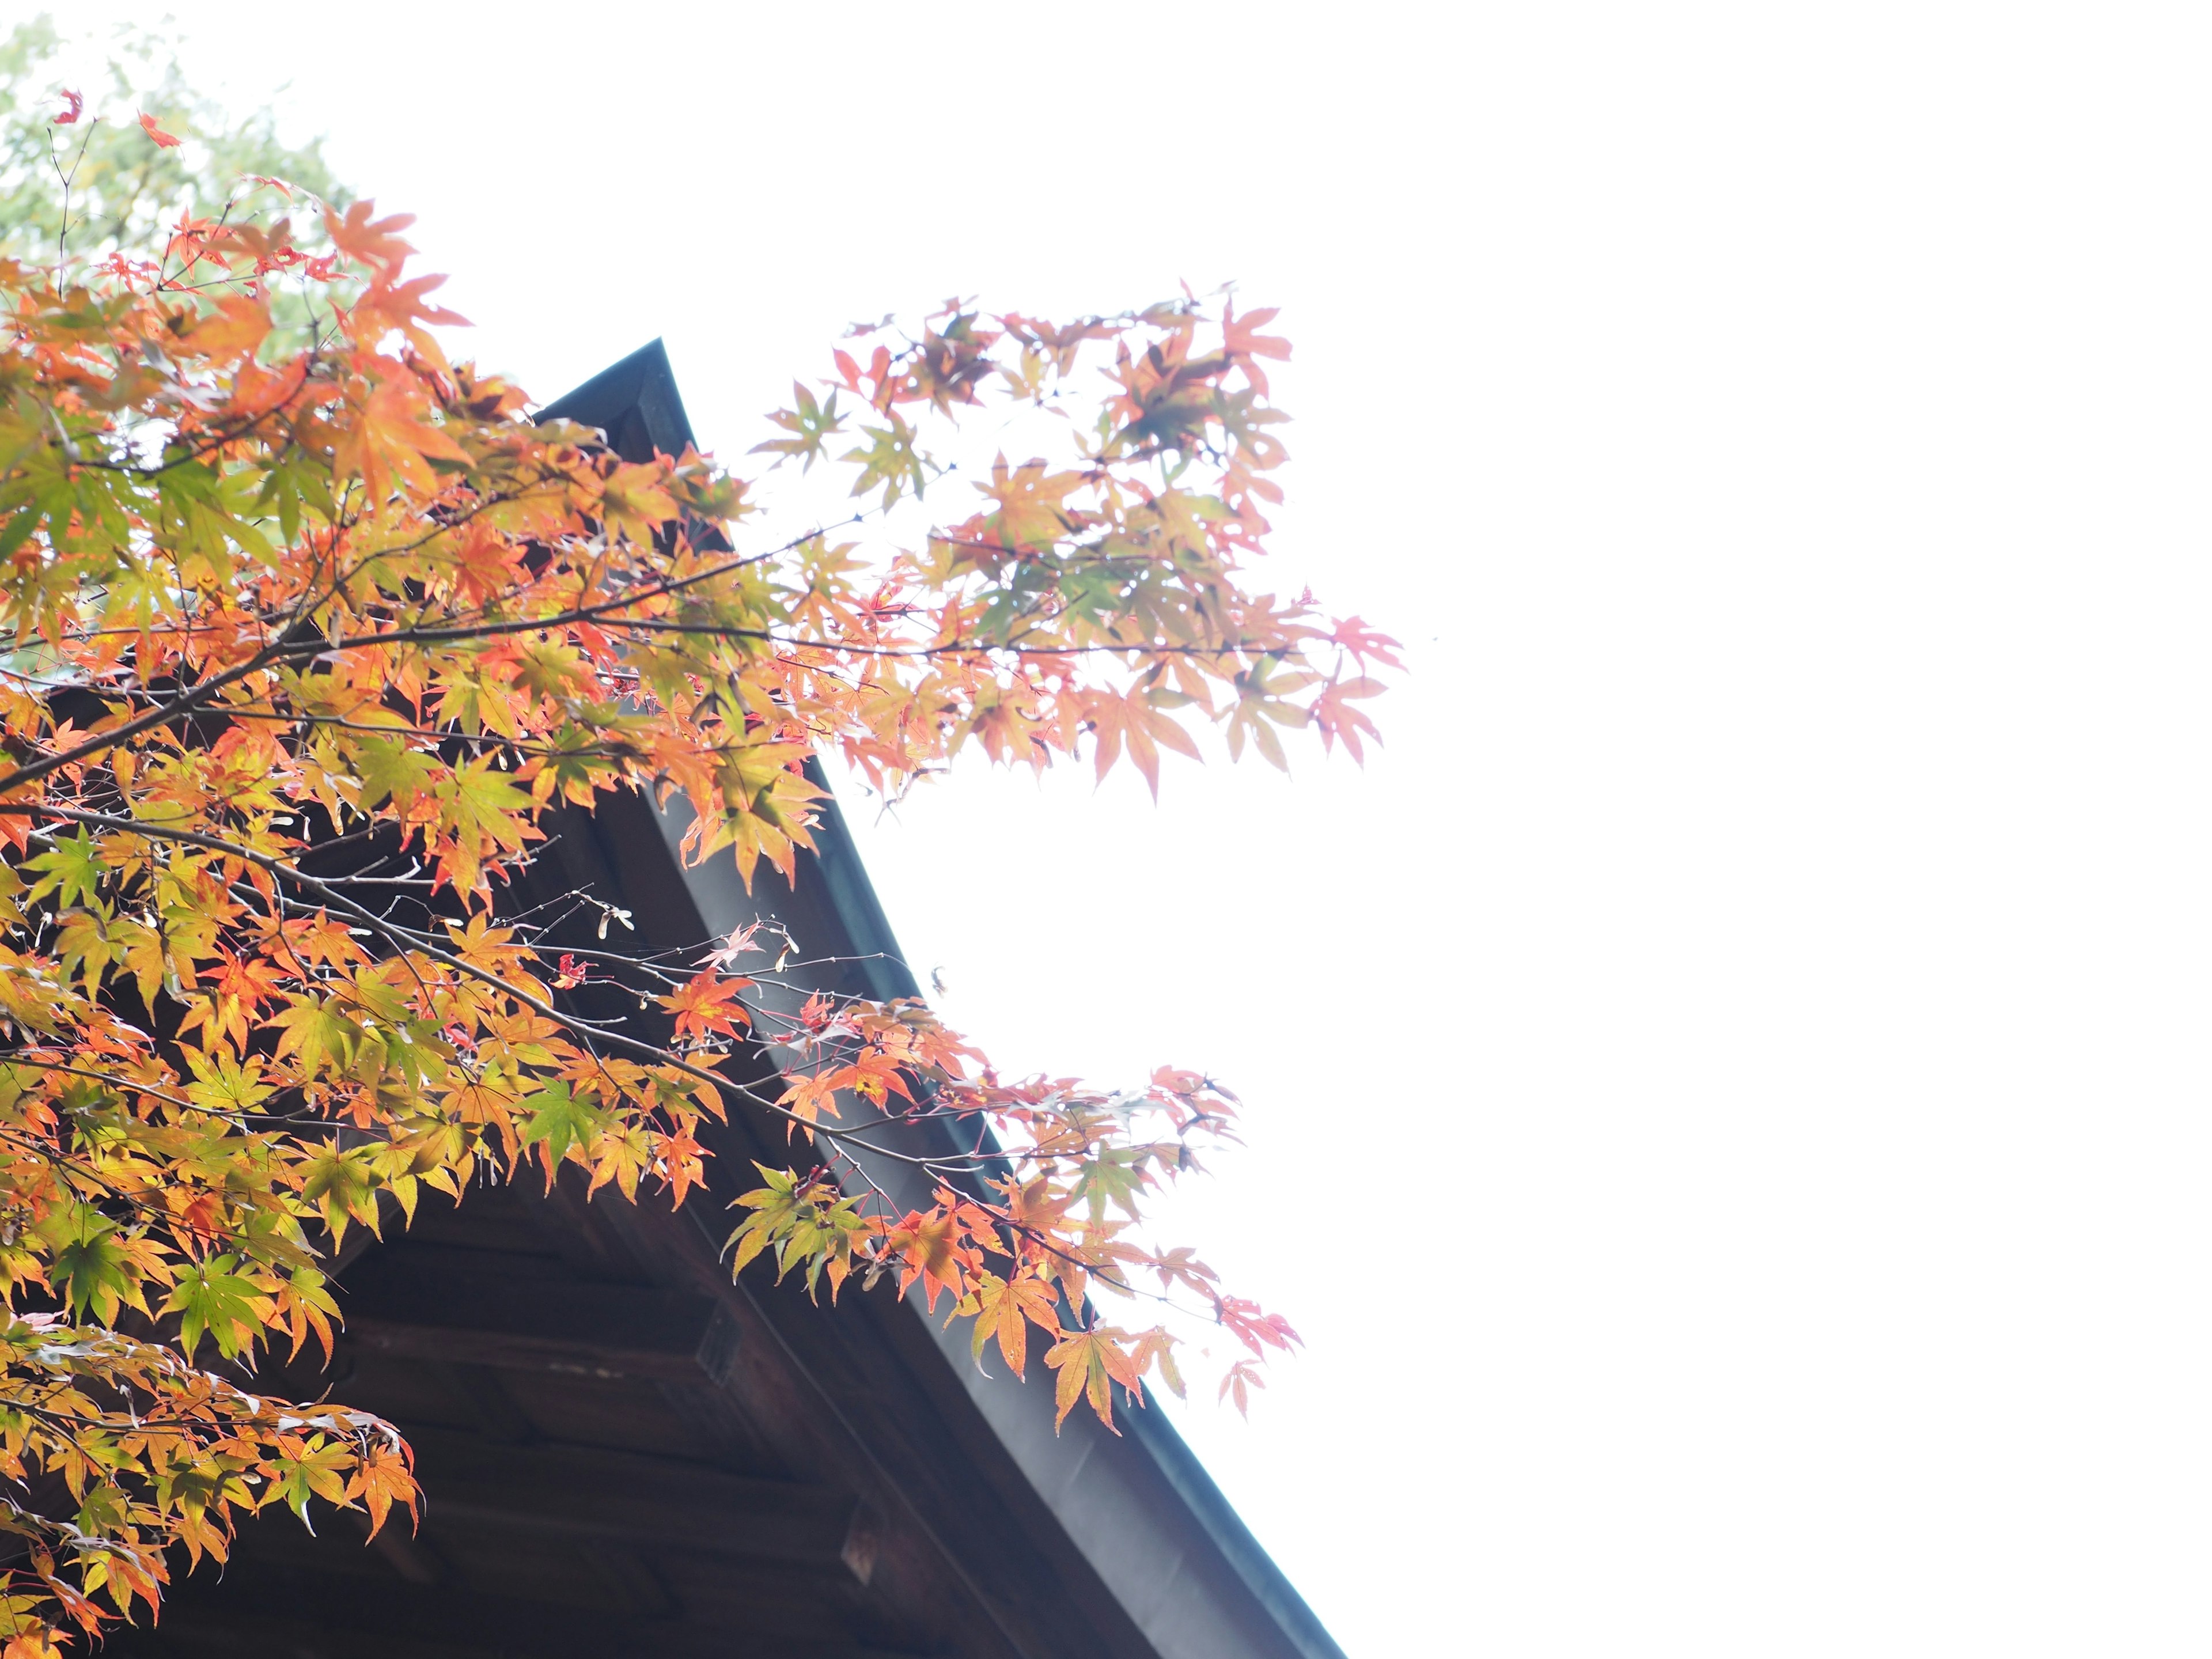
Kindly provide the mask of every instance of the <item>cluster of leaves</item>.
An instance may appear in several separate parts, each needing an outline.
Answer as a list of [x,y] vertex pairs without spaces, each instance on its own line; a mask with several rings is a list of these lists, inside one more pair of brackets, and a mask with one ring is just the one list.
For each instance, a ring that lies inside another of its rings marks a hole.
[[[592,1187],[684,1195],[705,1179],[704,1121],[743,1109],[781,1118],[810,1167],[763,1170],[730,1243],[738,1270],[763,1254],[811,1285],[918,1284],[1024,1372],[1034,1333],[1066,1412],[1156,1377],[1177,1389],[1178,1310],[1261,1355],[1296,1340],[1283,1320],[1225,1293],[1192,1253],[1143,1242],[1142,1200],[1232,1129],[1234,1101],[1207,1079],[1169,1070],[1122,1095],[1044,1080],[1006,1084],[924,1006],[785,995],[736,936],[702,963],[547,949],[546,925],[499,904],[556,810],[629,789],[690,811],[687,855],[793,871],[820,794],[804,763],[828,749],[894,791],[973,745],[1000,761],[1129,760],[1147,776],[1209,722],[1279,763],[1281,732],[1310,726],[1357,751],[1387,638],[1250,587],[1281,456],[1263,363],[1287,352],[1258,313],[1191,299],[1065,325],[953,306],[912,331],[874,328],[775,420],[776,463],[842,474],[866,504],[848,531],[762,533],[752,486],[696,453],[625,462],[586,429],[531,421],[520,391],[446,356],[433,278],[409,276],[404,219],[325,207],[311,256],[288,222],[237,204],[182,216],[153,251],[0,268],[0,1455],[28,1497],[0,1516],[30,1553],[0,1587],[14,1655],[43,1652],[62,1614],[88,1629],[157,1595],[167,1546],[221,1555],[236,1516],[274,1503],[414,1507],[404,1448],[386,1425],[339,1407],[292,1408],[238,1385],[258,1354],[331,1343],[331,1249],[412,1214],[421,1193],[579,1164]],[[936,438],[981,410],[1052,409],[1063,456],[993,466],[972,511],[900,539],[890,515],[942,478]],[[871,1130],[895,1119],[953,1125],[966,1151],[912,1156],[933,1196],[902,1206],[870,1177]],[[571,990],[604,978],[659,1002],[653,1030],[580,1014]],[[746,1044],[777,1059],[776,1085],[744,1083]],[[1158,1311],[1122,1325],[1101,1315],[1102,1291]],[[295,343],[278,329],[283,292],[315,325]],[[1222,1382],[1241,1405],[1254,1378],[1247,1358]]]
[[[371,1415],[333,1407],[296,1407],[248,1393],[232,1382],[194,1365],[172,1345],[133,1339],[100,1325],[72,1326],[56,1314],[16,1313],[0,1332],[0,1469],[31,1501],[8,1498],[0,1524],[21,1540],[28,1566],[12,1571],[0,1596],[0,1618],[10,1656],[53,1651],[47,1620],[57,1609],[91,1631],[104,1622],[98,1595],[127,1616],[137,1601],[154,1610],[168,1577],[167,1551],[181,1542],[193,1561],[227,1559],[234,1514],[283,1503],[305,1519],[311,1498],[364,1509],[380,1528],[395,1502],[412,1508],[416,1496],[409,1449],[389,1425]],[[264,1311],[210,1286],[229,1263],[218,1257],[176,1277],[200,1282],[177,1291],[189,1325],[210,1319],[235,1328]],[[44,1497],[68,1512],[60,1517],[33,1505]]]

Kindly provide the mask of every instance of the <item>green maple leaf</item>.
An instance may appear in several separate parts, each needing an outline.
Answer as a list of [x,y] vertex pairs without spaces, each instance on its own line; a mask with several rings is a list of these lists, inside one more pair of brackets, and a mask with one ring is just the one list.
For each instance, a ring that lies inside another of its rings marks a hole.
[[880,484],[883,489],[883,505],[888,508],[909,489],[919,498],[924,492],[927,471],[933,465],[915,447],[918,433],[895,411],[890,411],[888,428],[863,427],[860,433],[868,440],[867,444],[848,452],[842,459],[860,463],[863,471],[849,493],[859,496]]
[[185,1356],[191,1357],[203,1334],[212,1334],[221,1354],[228,1360],[252,1347],[270,1310],[270,1300],[251,1279],[237,1273],[238,1260],[231,1255],[220,1255],[180,1271],[161,1311],[182,1313],[180,1340]]
[[511,777],[495,769],[489,757],[458,766],[436,792],[443,807],[443,819],[459,836],[481,835],[531,810],[533,804],[529,795],[515,785]]
[[273,1087],[261,1079],[262,1062],[256,1057],[242,1066],[228,1054],[219,1049],[212,1054],[187,1052],[196,1079],[186,1089],[187,1097],[196,1104],[214,1112],[234,1115],[252,1110],[275,1093]]
[[268,1022],[283,1031],[276,1048],[278,1059],[296,1052],[304,1068],[311,1073],[321,1068],[325,1060],[335,1060],[341,1070],[350,1066],[363,1035],[360,1026],[340,1012],[335,1001],[303,995],[296,997],[291,1006]]
[[65,908],[78,902],[88,908],[98,906],[97,889],[106,871],[99,858],[100,844],[87,830],[80,827],[74,836],[55,836],[52,849],[26,860],[26,866],[42,872],[40,878],[31,889],[29,896],[34,900],[50,892],[57,892],[59,904]]
[[1073,1196],[1087,1202],[1093,1224],[1102,1221],[1109,1200],[1133,1219],[1138,1216],[1138,1200],[1147,1182],[1143,1170],[1151,1155],[1150,1148],[1139,1147],[1111,1151],[1081,1166],[1073,1184]]
[[319,1496],[335,1504],[345,1504],[345,1476],[356,1462],[354,1452],[345,1445],[328,1443],[319,1435],[313,1437],[301,1456],[280,1456],[272,1460],[274,1473],[268,1495],[282,1498],[307,1523],[310,1496]]
[[362,739],[354,749],[353,766],[362,784],[362,806],[368,809],[388,798],[403,811],[428,789],[437,764],[434,757],[410,749],[402,740],[369,738]]
[[577,1099],[566,1082],[556,1081],[542,1092],[521,1101],[520,1108],[531,1113],[520,1137],[524,1146],[544,1145],[544,1158],[550,1175],[571,1147],[586,1146],[604,1128],[607,1115],[585,1100]]
[[76,1316],[89,1311],[101,1324],[112,1324],[120,1306],[144,1307],[141,1268],[114,1225],[96,1217],[56,1248],[49,1275],[55,1289]]
[[341,1243],[350,1220],[360,1220],[375,1231],[377,1193],[384,1182],[371,1164],[375,1148],[362,1147],[342,1151],[334,1142],[305,1162],[301,1193],[308,1200],[319,1206],[334,1243]]
[[756,446],[752,453],[774,453],[785,459],[796,458],[802,461],[802,471],[809,471],[815,459],[824,458],[824,439],[844,429],[837,408],[836,390],[831,391],[827,399],[818,403],[804,384],[793,381],[796,410],[779,410],[768,417],[775,424],[795,434],[790,438],[770,440]]

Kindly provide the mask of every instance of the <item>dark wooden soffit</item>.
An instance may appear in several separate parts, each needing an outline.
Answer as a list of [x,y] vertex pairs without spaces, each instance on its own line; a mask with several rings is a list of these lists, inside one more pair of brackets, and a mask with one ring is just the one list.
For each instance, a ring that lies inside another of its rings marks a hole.
[[[981,1407],[1000,1449],[1046,1497],[1069,1540],[1166,1655],[1222,1659],[1233,1653],[1298,1655],[1299,1659],[1342,1659],[1340,1649],[1158,1409],[1127,1413],[1128,1435],[1116,1440],[1090,1422],[1050,1437],[1048,1389],[1003,1380],[985,1385],[954,1341],[941,1340],[932,1321],[933,1346]],[[834,799],[826,802],[814,855],[801,860],[796,892],[778,894],[771,874],[757,902],[735,885],[734,863],[726,856],[701,870],[678,870],[707,928],[720,934],[751,913],[774,914],[800,934],[806,956],[844,958],[843,988],[884,999],[921,995]],[[696,441],[662,342],[655,339],[544,410],[602,429],[625,459],[678,453]],[[1163,1570],[1184,1581],[1194,1595],[1144,1581]],[[905,1184],[900,1171],[885,1170],[878,1178]],[[818,765],[810,762],[810,775],[827,788]],[[1172,1540],[1171,1553],[1143,1546]],[[664,819],[664,839],[681,829]],[[1243,1634],[1231,1644],[1229,1626]]]

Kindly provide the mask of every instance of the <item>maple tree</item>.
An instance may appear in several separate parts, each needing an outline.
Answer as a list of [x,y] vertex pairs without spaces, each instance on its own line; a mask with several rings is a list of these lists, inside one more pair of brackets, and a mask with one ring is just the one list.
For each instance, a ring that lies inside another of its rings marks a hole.
[[[173,1549],[222,1560],[240,1517],[274,1505],[362,1507],[375,1527],[418,1499],[404,1437],[367,1413],[272,1400],[251,1387],[257,1355],[330,1350],[343,1305],[330,1257],[353,1230],[404,1225],[422,1194],[578,1165],[590,1188],[681,1202],[708,1179],[701,1128],[739,1109],[782,1121],[794,1156],[737,1198],[732,1270],[762,1259],[833,1299],[854,1279],[920,1294],[1020,1375],[1037,1340],[1064,1418],[1178,1374],[1190,1318],[1240,1345],[1219,1386],[1242,1407],[1261,1358],[1295,1334],[1140,1226],[1146,1197],[1234,1130],[1235,1099],[1207,1077],[1166,1067],[1133,1091],[1002,1078],[922,1002],[783,995],[751,930],[680,959],[623,951],[621,915],[602,918],[599,949],[550,949],[544,924],[501,908],[553,813],[630,789],[690,817],[684,855],[793,872],[823,793],[805,764],[818,752],[894,793],[972,748],[1002,763],[1131,763],[1157,791],[1161,749],[1195,756],[1206,728],[1281,765],[1288,732],[1360,749],[1389,638],[1255,587],[1282,449],[1267,371],[1289,348],[1225,295],[1061,322],[956,303],[912,325],[860,328],[774,422],[751,479],[696,453],[624,461],[591,429],[533,418],[519,388],[447,356],[434,277],[410,274],[405,219],[262,179],[219,205],[189,202],[149,247],[54,235],[0,270],[0,1468],[28,1498],[0,1501],[22,1553],[0,1586],[9,1659],[157,1604]],[[924,1158],[930,1201],[893,1205],[859,1158],[871,1124],[934,1117],[970,1125],[967,1152]],[[1049,459],[992,459],[971,484],[942,457],[980,414]],[[44,112],[60,187],[96,113],[73,94]],[[656,1012],[635,1023],[588,1017],[572,992],[612,982]],[[779,520],[765,499],[830,479],[836,521]],[[120,140],[165,151],[166,128],[135,111]],[[767,1085],[736,1060],[764,1046],[780,1068]]]

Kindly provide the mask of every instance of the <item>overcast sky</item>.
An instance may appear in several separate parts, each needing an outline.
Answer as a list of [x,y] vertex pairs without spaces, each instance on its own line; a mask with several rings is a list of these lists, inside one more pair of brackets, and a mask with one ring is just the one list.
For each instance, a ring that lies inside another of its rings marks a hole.
[[[1246,1425],[1206,1406],[1177,1419],[1265,1543],[1353,1656],[2202,1654],[2212,1638],[2212,1254],[2208,1119],[2208,42],[2195,7],[1909,6],[655,5],[179,7],[202,79],[326,135],[339,173],[418,225],[482,356],[545,398],[662,335],[702,441],[734,459],[847,321],[969,294],[1024,311],[1111,308],[1233,278],[1294,337],[1282,578],[1407,639],[1412,671],[1378,710],[1389,746],[1364,770],[1299,751],[1293,774],[1171,765],[1156,810],[1136,784],[968,775],[861,827],[866,858],[910,958],[944,975],[946,1010],[1010,1064],[1127,1079],[1166,1059],[1212,1069],[1248,1100],[1250,1148],[1176,1209],[1176,1225],[1308,1336]],[[70,22],[161,9],[70,4]]]

